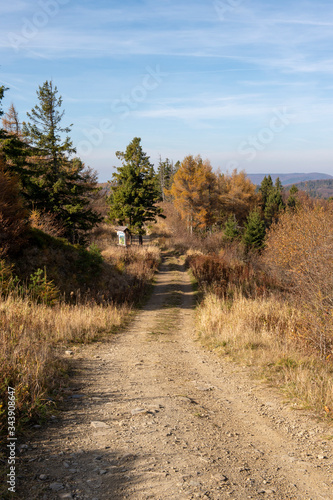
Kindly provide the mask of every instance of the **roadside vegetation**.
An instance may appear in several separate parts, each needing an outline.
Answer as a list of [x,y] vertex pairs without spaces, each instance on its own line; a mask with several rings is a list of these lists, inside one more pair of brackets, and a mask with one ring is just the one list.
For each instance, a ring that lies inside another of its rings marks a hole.
[[[333,206],[331,201],[312,199],[295,187],[286,191],[277,180],[274,186],[268,175],[248,199],[244,196],[250,192],[243,182],[244,177],[236,172],[215,176],[215,188],[217,192],[210,219],[213,223],[205,225],[200,217],[202,206],[193,204],[193,196],[188,193],[188,159],[182,172],[182,164],[177,175],[187,177],[182,189],[166,191],[170,199],[162,204],[168,219],[159,222],[157,229],[161,245],[173,247],[177,252],[185,255],[185,263],[198,285],[197,330],[200,341],[223,357],[252,369],[254,374],[281,390],[285,396],[291,399],[297,408],[304,408],[331,420],[333,413],[333,260]],[[189,224],[188,213],[173,202],[177,198],[183,208],[187,195],[192,205],[192,222],[196,221],[194,227]],[[234,191],[237,185],[237,197],[228,195],[228,190]],[[194,180],[197,175],[195,167],[192,174]],[[201,168],[200,161],[196,160],[197,168]],[[212,194],[212,183],[208,191]]]

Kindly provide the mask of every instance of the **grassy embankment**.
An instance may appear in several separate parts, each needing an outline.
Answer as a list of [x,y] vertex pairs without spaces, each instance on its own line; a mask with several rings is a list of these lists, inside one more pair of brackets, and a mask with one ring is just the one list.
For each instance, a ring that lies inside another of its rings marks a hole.
[[102,253],[94,243],[88,250],[70,244],[64,240],[51,237],[34,229],[24,251],[12,262],[2,260],[0,267],[1,298],[0,303],[0,396],[1,400],[0,413],[1,436],[6,436],[7,414],[7,386],[15,388],[16,400],[16,430],[20,433],[26,426],[41,420],[61,397],[61,388],[67,381],[68,362],[64,355],[66,349],[73,344],[106,339],[127,321],[131,312],[145,293],[159,262],[159,249],[154,246],[134,247],[126,249],[105,243]]

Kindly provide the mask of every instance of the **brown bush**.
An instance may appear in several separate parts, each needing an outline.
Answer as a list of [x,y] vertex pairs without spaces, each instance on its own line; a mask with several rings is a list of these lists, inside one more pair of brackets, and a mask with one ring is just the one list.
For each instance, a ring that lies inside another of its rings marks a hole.
[[233,297],[236,292],[240,292],[246,296],[263,296],[272,285],[272,284],[263,271],[257,268],[250,262],[245,262],[234,258],[226,260],[225,256],[191,254],[186,259],[186,265],[191,268],[194,276],[202,289],[212,291],[220,297]]
[[31,227],[38,229],[51,236],[58,237],[62,236],[65,232],[62,224],[57,220],[56,215],[48,212],[44,212],[39,210],[33,209],[30,213],[29,220]]
[[0,194],[0,247],[2,253],[13,252],[19,248],[25,239],[25,233],[27,226],[27,212],[23,206],[23,201],[20,196],[19,189],[18,179],[10,174],[7,169],[7,166],[3,158],[0,155],[0,183],[1,187]]
[[267,238],[266,247],[263,258],[268,268],[285,288],[293,292],[304,311],[303,335],[310,344],[318,349],[323,357],[331,357],[333,346],[333,205],[328,203],[311,206],[304,206],[295,212],[288,211],[281,216],[279,222],[271,228]]

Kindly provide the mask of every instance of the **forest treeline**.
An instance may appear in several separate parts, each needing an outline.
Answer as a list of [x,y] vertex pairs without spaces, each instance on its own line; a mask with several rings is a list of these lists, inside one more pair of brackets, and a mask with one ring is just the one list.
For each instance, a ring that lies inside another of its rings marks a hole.
[[[106,200],[97,182],[97,173],[81,161],[69,135],[72,126],[63,126],[62,99],[52,81],[47,81],[37,89],[37,103],[27,115],[26,121],[21,122],[13,103],[2,118],[2,125],[0,129],[0,174],[3,188],[1,206],[2,227],[0,245],[3,251],[14,251],[21,245],[30,226],[46,230],[51,235],[64,237],[71,243],[87,244],[92,230],[104,220],[119,225],[127,225],[132,232],[141,238],[148,226],[164,215],[160,202],[170,202],[183,221],[189,234],[203,237],[218,232],[223,234],[226,241],[241,241],[247,250],[262,248],[269,228],[286,209],[294,209],[305,201],[306,195],[293,185],[287,192],[277,178],[274,185],[270,176],[265,177],[258,188],[249,180],[244,172],[214,172],[208,160],[189,155],[180,162],[161,158],[156,168],[141,146],[141,139],[136,137],[129,144],[124,152],[117,151],[116,156],[122,162],[112,175]],[[9,89],[0,87],[0,105],[5,92]]]
[[[323,179],[319,180],[313,180],[301,182],[297,183],[296,185],[298,189],[304,191],[314,198],[319,198],[328,199],[333,198],[333,179]],[[290,186],[287,186],[286,189],[290,189]]]

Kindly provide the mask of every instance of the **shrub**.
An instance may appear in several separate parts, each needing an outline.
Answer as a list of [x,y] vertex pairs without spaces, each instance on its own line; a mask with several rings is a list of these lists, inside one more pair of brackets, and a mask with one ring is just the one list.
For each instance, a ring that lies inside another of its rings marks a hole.
[[234,253],[231,259],[227,259],[227,250],[222,255],[218,256],[214,255],[201,255],[195,254],[189,255],[186,259],[186,265],[192,270],[193,274],[201,288],[212,291],[220,297],[228,297],[232,298],[236,290],[241,290],[245,296],[256,296],[265,294],[267,290],[272,284],[264,272],[257,268],[250,262],[245,262],[236,258]]
[[31,227],[38,229],[51,236],[58,237],[64,235],[65,231],[63,225],[59,221],[56,216],[56,215],[51,213],[39,210],[33,209],[30,213],[29,220]]
[[3,158],[0,155],[0,183],[1,187],[0,194],[0,249],[2,249],[2,253],[10,252],[11,253],[17,251],[25,239],[25,235],[27,224],[27,213],[23,206],[23,201],[20,197],[18,179],[10,174],[7,169],[7,166]]
[[286,211],[280,218],[277,224],[273,225],[269,233],[263,258],[270,272],[274,274],[282,286],[291,291],[304,310],[303,320],[304,334],[309,344],[318,349],[324,358],[333,354],[333,211],[333,205],[327,204],[326,205],[304,206],[295,211]]

